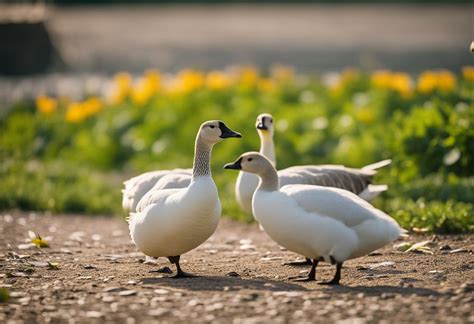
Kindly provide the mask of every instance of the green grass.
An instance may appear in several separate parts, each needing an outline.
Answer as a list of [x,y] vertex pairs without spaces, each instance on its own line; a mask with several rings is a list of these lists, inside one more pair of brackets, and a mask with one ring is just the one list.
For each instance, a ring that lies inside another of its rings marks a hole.
[[219,189],[225,216],[244,221],[251,221],[252,217],[241,212],[234,198],[234,187],[237,173],[223,170],[222,166],[247,150],[258,150],[259,142],[254,126],[256,116],[264,111],[273,114],[276,122],[276,151],[279,168],[300,164],[322,164],[333,163],[359,167],[387,158],[393,159],[392,165],[381,170],[374,183],[387,183],[390,190],[374,202],[376,206],[385,210],[407,228],[425,227],[434,232],[449,233],[474,232],[474,82],[458,76],[455,87],[448,91],[434,90],[428,94],[412,90],[411,96],[404,96],[395,89],[376,86],[368,74],[356,73],[347,78],[344,73],[337,89],[329,87],[316,77],[297,78],[278,84],[269,90],[253,85],[236,84],[222,90],[211,90],[202,85],[194,90],[178,94],[156,93],[144,105],[136,105],[128,98],[115,105],[106,105],[103,110],[79,123],[65,121],[66,104],[61,104],[51,116],[36,111],[34,103],[19,103],[0,119],[0,154],[2,158],[0,168],[0,209],[50,210],[54,212],[125,215],[121,210],[121,181],[129,176],[152,170],[192,166],[194,138],[200,124],[207,119],[220,119],[244,135],[243,139],[228,139],[214,147],[212,162],[213,175]]

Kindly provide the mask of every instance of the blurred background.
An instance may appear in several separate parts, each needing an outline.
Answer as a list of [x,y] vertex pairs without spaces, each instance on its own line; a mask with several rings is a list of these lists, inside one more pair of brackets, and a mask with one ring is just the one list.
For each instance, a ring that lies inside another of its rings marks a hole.
[[369,69],[389,68],[417,72],[425,69],[440,68],[458,69],[472,60],[467,50],[473,35],[473,2],[439,1],[435,2],[417,1],[374,1],[370,3],[358,1],[257,1],[148,1],[138,4],[134,2],[59,0],[44,5],[40,2],[16,1],[24,4],[19,6],[3,5],[0,14],[1,63],[0,73],[14,75],[47,72],[66,72],[111,73],[121,70],[140,72],[150,67],[173,71],[192,66],[201,69],[223,68],[231,64],[254,64],[265,68],[276,62],[293,66],[301,71],[322,72],[337,70],[349,66],[358,66]]
[[381,171],[377,182],[390,184],[390,191],[375,204],[391,213],[405,226],[443,232],[474,231],[474,105],[474,55],[468,50],[474,35],[474,6],[472,1],[178,1],[97,1],[59,0],[55,1],[4,1],[0,3],[0,133],[1,170],[0,207],[67,212],[122,214],[120,210],[121,181],[140,172],[163,168],[191,167],[194,135],[202,120],[220,118],[245,135],[243,141],[221,144],[223,149],[216,148],[213,169],[223,198],[225,215],[248,221],[251,217],[240,212],[233,198],[234,174],[223,173],[220,167],[245,150],[258,150],[258,138],[253,127],[255,118],[261,111],[274,114],[277,124],[276,144],[280,168],[298,164],[339,163],[356,168],[386,158],[394,159],[391,167]]

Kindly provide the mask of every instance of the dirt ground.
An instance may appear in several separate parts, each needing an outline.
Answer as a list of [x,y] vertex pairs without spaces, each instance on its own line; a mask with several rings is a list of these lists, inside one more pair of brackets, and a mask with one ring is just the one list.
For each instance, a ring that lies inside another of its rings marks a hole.
[[[12,212],[0,214],[0,287],[6,288],[11,294],[10,302],[0,304],[0,323],[77,322],[143,323],[160,321],[167,322],[222,322],[243,323],[266,322],[316,322],[363,323],[367,322],[462,323],[474,322],[474,235],[437,236],[432,247],[433,254],[399,252],[391,245],[368,256],[346,262],[343,270],[342,285],[337,287],[322,286],[315,283],[297,283],[287,278],[303,272],[308,268],[287,266],[282,263],[296,257],[293,253],[283,250],[258,229],[257,225],[246,225],[223,219],[215,235],[199,248],[182,256],[183,270],[199,275],[195,278],[177,279],[168,278],[165,266],[174,269],[164,258],[154,262],[145,262],[145,256],[137,251],[129,238],[126,222],[120,219],[111,217],[63,216]],[[39,249],[29,246],[28,230],[37,232],[46,238],[51,247]],[[333,276],[334,267],[323,263],[318,267],[318,280],[328,280]],[[415,235],[405,240],[412,242],[431,239],[431,236]]]

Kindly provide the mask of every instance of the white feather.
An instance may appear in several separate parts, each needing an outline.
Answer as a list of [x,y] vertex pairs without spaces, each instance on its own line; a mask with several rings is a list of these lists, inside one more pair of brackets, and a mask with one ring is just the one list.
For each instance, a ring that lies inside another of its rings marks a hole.
[[[127,212],[132,212],[136,211],[136,207],[139,202],[143,196],[155,186],[159,180],[168,175],[182,175],[186,174],[191,176],[192,170],[190,169],[174,169],[172,170],[164,170],[148,172],[132,178],[124,182],[125,187],[122,191],[123,195],[122,201],[122,205],[123,209]],[[167,188],[172,188],[172,186],[168,185]]]

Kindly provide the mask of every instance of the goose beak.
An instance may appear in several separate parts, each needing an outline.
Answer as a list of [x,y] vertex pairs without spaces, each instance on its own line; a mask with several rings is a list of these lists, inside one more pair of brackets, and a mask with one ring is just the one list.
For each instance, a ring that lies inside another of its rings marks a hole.
[[221,138],[228,138],[233,137],[240,138],[243,136],[239,133],[237,132],[235,132],[226,126],[223,122],[219,122],[219,127],[221,131],[220,139]]
[[242,166],[241,165],[241,160],[243,159],[240,159],[235,162],[226,164],[224,167],[224,169],[228,169],[241,170]]
[[257,122],[256,127],[259,130],[268,130],[268,127],[264,125],[264,120],[263,118]]

